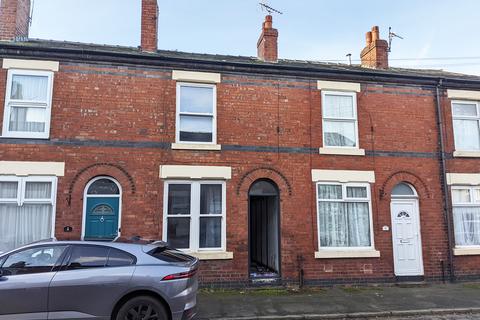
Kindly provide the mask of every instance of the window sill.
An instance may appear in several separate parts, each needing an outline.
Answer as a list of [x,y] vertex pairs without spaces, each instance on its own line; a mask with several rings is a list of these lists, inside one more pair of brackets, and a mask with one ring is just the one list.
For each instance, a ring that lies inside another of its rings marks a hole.
[[16,139],[38,139],[47,140],[49,139],[49,135],[36,135],[20,134],[10,133],[6,133],[0,136],[1,138]]
[[212,251],[208,252],[186,252],[187,254],[195,257],[199,259],[200,260],[229,260],[233,259],[233,252],[217,252]]
[[319,149],[319,153],[321,154],[338,155],[348,155],[361,156],[365,156],[365,151],[364,149],[352,148],[337,148],[329,147],[323,148],[323,147]]
[[172,143],[171,147],[173,151],[174,150],[202,150],[213,151],[217,151],[221,150],[221,145],[217,144],[199,144],[179,143]]
[[380,252],[376,250],[372,249],[372,250],[335,250],[323,250],[315,252],[315,258],[318,259],[342,258],[376,258],[380,257]]
[[453,251],[454,255],[457,256],[477,255],[480,255],[480,247],[475,248],[471,247],[473,248],[454,248]]
[[480,157],[480,151],[454,151],[453,153],[453,157]]

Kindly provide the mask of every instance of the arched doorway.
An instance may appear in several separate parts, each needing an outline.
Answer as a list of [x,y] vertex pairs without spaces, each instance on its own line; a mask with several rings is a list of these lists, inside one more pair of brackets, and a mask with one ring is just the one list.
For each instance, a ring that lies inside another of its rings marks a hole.
[[251,279],[261,279],[270,278],[274,279],[280,277],[280,225],[279,202],[279,194],[277,185],[271,180],[262,179],[253,183],[249,191],[249,271]]
[[421,239],[418,195],[414,187],[407,183],[402,182],[398,184],[393,188],[391,196],[392,241],[394,257],[394,267],[395,275],[400,277],[405,276],[423,276],[424,272],[423,264]]
[[113,240],[120,236],[121,212],[121,186],[116,180],[110,177],[96,177],[87,184],[84,191],[84,201],[82,235],[82,239],[87,240]]

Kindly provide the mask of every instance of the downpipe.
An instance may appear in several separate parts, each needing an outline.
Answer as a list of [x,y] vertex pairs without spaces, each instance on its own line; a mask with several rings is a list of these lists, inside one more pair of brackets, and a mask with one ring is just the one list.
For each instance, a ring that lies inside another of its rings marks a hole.
[[444,122],[443,120],[441,104],[441,92],[443,84],[443,79],[439,78],[436,88],[436,105],[437,121],[439,129],[440,151],[440,171],[442,183],[442,188],[444,203],[444,212],[447,229],[448,245],[448,255],[450,279],[451,283],[455,281],[455,268],[453,254],[454,243],[453,242],[452,230],[453,230],[451,217],[452,217],[451,211],[450,200],[450,196],[448,188],[446,167],[445,150]]

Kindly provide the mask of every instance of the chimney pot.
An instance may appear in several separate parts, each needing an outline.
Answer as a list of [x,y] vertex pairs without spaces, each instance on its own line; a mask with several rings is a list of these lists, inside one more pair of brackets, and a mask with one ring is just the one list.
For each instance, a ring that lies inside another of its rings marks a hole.
[[270,62],[278,62],[278,30],[273,28],[273,19],[271,15],[267,15],[263,24],[262,32],[258,40],[257,45],[257,55],[259,60]]
[[142,51],[151,52],[156,52],[158,44],[158,16],[159,12],[157,0],[142,0],[142,4],[141,8],[142,12],[141,17],[141,47]]
[[0,41],[12,41],[21,38],[28,38],[30,21],[30,0],[2,0],[0,3]]
[[366,33],[366,47],[362,51],[360,55],[361,59],[361,63],[362,67],[371,68],[388,69],[388,42],[384,40],[380,39],[380,34],[378,26],[374,26],[370,31]]
[[271,15],[267,15],[265,18],[265,22],[263,24],[263,28],[266,29],[272,29],[273,27],[273,17]]
[[372,36],[372,41],[375,41],[380,39],[379,32],[379,28],[378,26],[374,26],[373,28],[372,26],[372,32],[371,30]]
[[372,32],[370,31],[366,33],[366,42],[367,46],[370,46],[372,42]]

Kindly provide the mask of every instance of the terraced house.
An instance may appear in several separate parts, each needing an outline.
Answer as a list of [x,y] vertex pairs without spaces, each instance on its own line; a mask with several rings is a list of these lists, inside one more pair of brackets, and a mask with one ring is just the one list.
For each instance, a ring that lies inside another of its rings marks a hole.
[[0,11],[0,97],[3,119],[0,143],[0,252],[42,238],[102,240],[136,236],[163,240],[202,259],[200,274],[203,285],[239,286],[259,282],[320,284],[480,278],[480,77],[438,71],[389,68],[388,63],[388,43],[380,38],[377,26],[368,32],[361,65],[343,65],[278,59],[277,45],[278,33],[268,15],[262,27],[257,57],[236,57],[157,50],[157,0],[143,0],[141,46],[136,48],[28,39],[29,0],[2,0]]

